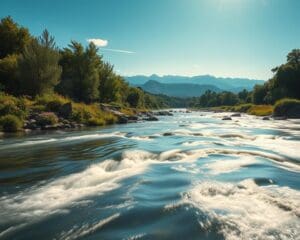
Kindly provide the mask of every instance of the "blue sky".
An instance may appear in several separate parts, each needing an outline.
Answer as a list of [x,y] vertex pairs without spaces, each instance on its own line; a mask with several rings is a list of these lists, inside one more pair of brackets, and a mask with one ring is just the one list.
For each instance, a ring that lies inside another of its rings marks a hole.
[[291,49],[300,47],[300,0],[294,0],[25,0],[0,0],[0,17],[10,15],[19,23],[29,28],[34,35],[39,35],[45,27],[54,35],[57,43],[61,47],[66,47],[72,38],[86,45],[89,39],[96,42],[100,46],[100,52],[106,60],[110,61],[118,72],[123,75],[143,74],[148,75],[155,73],[161,75],[173,74],[180,75],[198,75],[207,74],[230,77],[244,77],[266,80],[272,76],[270,69],[284,62],[287,54]]

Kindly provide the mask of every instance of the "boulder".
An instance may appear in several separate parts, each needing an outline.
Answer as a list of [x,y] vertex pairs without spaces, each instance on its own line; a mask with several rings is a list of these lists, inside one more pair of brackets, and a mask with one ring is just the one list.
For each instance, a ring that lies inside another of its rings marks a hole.
[[232,117],[241,117],[241,114],[239,113],[235,113],[230,116]]
[[118,122],[116,122],[120,124],[124,124],[128,123],[128,118],[124,116],[119,116],[118,118]]
[[261,119],[263,120],[269,120],[271,119],[267,116],[266,116]]
[[150,116],[146,118],[143,118],[143,120],[148,121],[158,121],[159,119],[154,116]]
[[227,116],[226,116],[221,119],[223,120],[232,120],[232,118]]
[[127,119],[131,121],[137,121],[138,120],[138,116],[134,115],[130,116],[128,116]]

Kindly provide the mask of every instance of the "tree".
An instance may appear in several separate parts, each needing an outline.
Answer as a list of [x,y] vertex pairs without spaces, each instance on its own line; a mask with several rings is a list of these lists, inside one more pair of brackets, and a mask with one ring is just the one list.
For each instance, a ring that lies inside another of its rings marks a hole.
[[141,89],[137,88],[130,88],[129,93],[126,100],[128,100],[127,101],[131,107],[144,107],[144,98],[143,91]]
[[20,90],[20,83],[16,73],[18,68],[18,55],[14,54],[11,54],[2,59],[0,59],[0,84],[5,92],[16,95],[19,94]]
[[255,85],[255,86],[252,93],[252,102],[255,104],[261,104],[265,103],[265,98],[267,94],[267,89],[266,85]]
[[39,38],[31,40],[29,44],[27,44],[24,50],[19,59],[18,64],[19,64],[18,69],[21,88],[21,93],[24,94],[33,96],[53,91],[54,87],[59,83],[61,72],[61,68],[58,63],[60,57],[57,49],[55,46],[54,38],[50,36],[48,31],[46,29]]
[[295,64],[299,64],[300,62],[300,49],[293,49],[289,54],[288,52],[287,59],[287,63]]
[[273,78],[268,81],[269,91],[266,98],[271,99],[271,103],[273,103],[277,100],[287,97],[294,98],[300,98],[300,90],[299,92],[300,86],[300,49],[293,49],[287,56],[287,62],[273,69],[274,74]]
[[0,58],[4,58],[10,54],[18,54],[22,52],[27,44],[31,41],[31,37],[27,28],[21,27],[16,23],[13,20],[10,16],[1,19],[0,26]]
[[65,48],[61,53],[62,57],[60,63],[62,67],[62,79],[60,85],[56,88],[59,92],[68,96],[78,101],[83,101],[89,103],[98,100],[99,96],[99,69],[102,62],[101,57],[97,54],[97,50],[96,46],[92,42],[85,50],[81,44],[75,41],[71,41],[69,48]]

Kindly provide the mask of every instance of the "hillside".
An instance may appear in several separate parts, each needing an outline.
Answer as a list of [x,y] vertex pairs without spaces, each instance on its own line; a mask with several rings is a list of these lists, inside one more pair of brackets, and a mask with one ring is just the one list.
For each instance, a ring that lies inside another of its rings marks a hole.
[[139,86],[142,88],[142,89],[150,93],[155,94],[162,94],[170,96],[187,98],[188,97],[194,97],[199,96],[203,94],[208,90],[211,90],[215,92],[219,92],[222,90],[212,85],[203,85],[188,83],[161,83],[157,81],[152,80],[148,80],[145,84]]
[[217,77],[209,75],[202,75],[190,77],[184,76],[176,76],[172,75],[160,76],[154,74],[150,76],[141,75],[126,77],[125,78],[130,84],[135,85],[144,85],[147,81],[152,80],[156,81],[160,83],[169,84],[175,84],[181,83],[188,84],[209,85],[213,85],[218,88],[227,91],[238,92],[244,89],[250,90],[257,84],[262,84],[265,82],[262,80],[255,80],[244,78],[227,78]]

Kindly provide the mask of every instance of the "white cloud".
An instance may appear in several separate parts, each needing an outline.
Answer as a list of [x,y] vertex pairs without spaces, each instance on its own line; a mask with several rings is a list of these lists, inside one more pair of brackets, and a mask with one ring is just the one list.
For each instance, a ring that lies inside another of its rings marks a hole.
[[90,38],[92,39],[88,39],[86,40],[90,43],[91,42],[95,44],[96,46],[100,48],[100,51],[105,50],[103,51],[108,51],[121,53],[130,54],[134,54],[135,52],[127,50],[118,49],[104,48],[105,47],[108,45],[108,40],[101,39],[99,38]]
[[96,46],[100,47],[104,47],[108,45],[108,40],[106,40],[98,38],[96,40],[96,38],[94,39],[88,39],[86,40],[90,43],[91,42],[95,44]]

